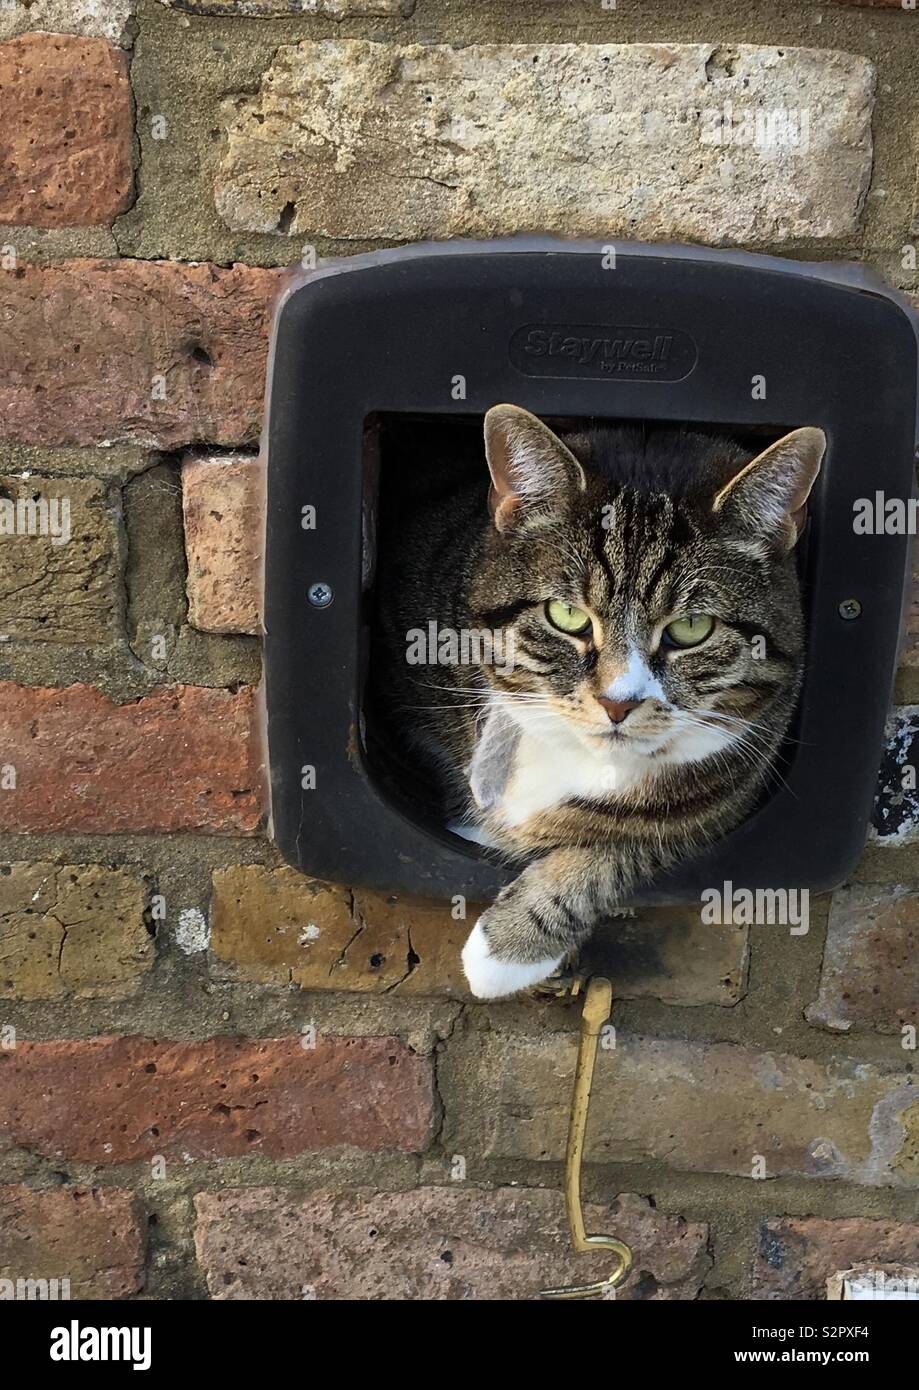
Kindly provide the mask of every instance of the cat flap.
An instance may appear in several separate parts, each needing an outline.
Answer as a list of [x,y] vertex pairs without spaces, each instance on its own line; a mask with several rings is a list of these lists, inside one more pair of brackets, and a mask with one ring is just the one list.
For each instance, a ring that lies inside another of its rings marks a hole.
[[577,459],[547,426],[530,412],[511,404],[498,404],[485,414],[484,427],[486,456],[492,482],[489,494],[489,508],[497,529],[502,532],[517,522],[535,513],[551,511],[566,492],[572,489],[583,491],[586,485],[585,475]]
[[[325,262],[289,283],[275,319],[266,438],[265,689],[272,831],[285,858],[311,877],[451,900],[461,883],[471,902],[495,896],[510,872],[487,848],[447,834],[435,809],[395,782],[376,753],[382,730],[370,699],[375,578],[367,555],[398,535],[399,490],[408,470],[424,486],[452,485],[452,461],[481,482],[481,419],[496,402],[516,401],[526,414],[583,428],[596,422],[719,430],[744,440],[759,432],[772,439],[806,423],[826,431],[828,450],[806,508],[819,523],[803,557],[808,657],[794,738],[775,788],[753,816],[705,855],[640,895],[647,901],[698,901],[701,890],[730,879],[749,888],[791,884],[822,890],[842,883],[862,853],[896,660],[909,535],[855,532],[852,502],[867,496],[910,497],[913,482],[917,411],[917,322],[906,300],[858,267],[815,264],[708,248],[617,244],[615,274],[604,265],[603,244],[530,236],[503,242],[446,242],[395,248]],[[497,414],[489,421],[492,513],[513,497],[494,525],[524,516],[525,494]],[[818,458],[809,473],[797,471],[769,531],[749,532],[751,543],[793,539]],[[577,473],[555,440],[537,475],[565,488],[554,504],[573,497]],[[708,490],[706,508],[741,506],[757,469],[728,483],[738,464]],[[419,419],[427,422],[440,442],[421,457],[408,447]],[[443,389],[463,362],[476,363],[460,398]],[[313,531],[298,526],[304,494],[325,520]],[[749,388],[754,372],[769,381],[769,399]],[[523,535],[552,515],[546,508],[520,527]],[[303,600],[320,583],[331,604]],[[303,788],[303,765],[315,768],[315,786]],[[379,520],[391,499],[392,534]]]
[[804,526],[807,499],[818,475],[826,447],[826,436],[822,430],[810,426],[791,431],[746,464],[719,492],[714,499],[713,511],[725,515],[748,531],[771,540],[786,552],[794,546]]

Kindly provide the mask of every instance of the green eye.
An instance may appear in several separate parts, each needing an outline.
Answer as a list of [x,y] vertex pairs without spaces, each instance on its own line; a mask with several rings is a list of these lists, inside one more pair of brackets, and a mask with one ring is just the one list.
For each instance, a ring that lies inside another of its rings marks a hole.
[[570,635],[584,635],[591,627],[591,618],[586,612],[578,607],[556,600],[549,600],[546,605],[546,615],[550,623],[557,629]]
[[697,646],[710,636],[715,626],[714,617],[702,614],[690,614],[672,621],[664,630],[664,638],[669,645],[682,648]]

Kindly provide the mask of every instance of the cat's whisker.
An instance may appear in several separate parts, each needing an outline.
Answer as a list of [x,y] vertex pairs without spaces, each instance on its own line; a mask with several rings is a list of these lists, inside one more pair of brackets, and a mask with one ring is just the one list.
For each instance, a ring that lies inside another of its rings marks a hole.
[[757,753],[762,752],[753,740],[752,734],[748,735],[744,732],[722,728],[706,719],[683,712],[683,725],[724,734],[730,741],[730,747]]
[[[707,716],[721,720],[735,720],[747,728],[764,730],[769,737],[775,733],[773,727],[763,722],[751,720],[742,717],[727,715],[717,711],[703,711]],[[795,738],[786,733],[783,737],[782,742],[792,743],[801,746],[812,746],[812,741]]]
[[[751,739],[729,732],[731,740],[730,749],[734,751],[741,762],[752,770],[762,770],[764,781],[776,780],[790,791],[792,790],[773,762],[763,760],[763,748]],[[716,727],[704,720],[698,719],[693,716],[686,716],[688,722],[697,727],[712,730]]]
[[436,711],[480,710],[486,707],[473,703],[467,703],[457,702],[445,704],[427,704],[414,705],[400,704],[392,706],[402,711]]

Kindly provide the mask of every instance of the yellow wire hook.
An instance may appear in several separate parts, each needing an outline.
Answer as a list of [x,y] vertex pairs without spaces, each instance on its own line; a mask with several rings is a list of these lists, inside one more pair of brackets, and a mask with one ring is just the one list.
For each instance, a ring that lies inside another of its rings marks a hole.
[[607,1279],[583,1286],[564,1286],[541,1290],[541,1297],[554,1300],[571,1300],[603,1297],[621,1285],[632,1267],[632,1252],[626,1244],[609,1235],[587,1234],[581,1204],[581,1168],[593,1076],[600,1034],[612,1012],[612,984],[607,978],[596,976],[590,980],[585,993],[566,1149],[565,1199],[572,1243],[576,1251],[591,1253],[603,1248],[617,1255],[618,1264]]

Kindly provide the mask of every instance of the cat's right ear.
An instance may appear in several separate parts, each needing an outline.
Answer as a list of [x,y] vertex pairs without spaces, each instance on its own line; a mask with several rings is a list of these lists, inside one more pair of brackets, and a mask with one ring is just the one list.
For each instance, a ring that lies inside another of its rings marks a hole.
[[805,427],[793,430],[770,446],[746,465],[718,493],[713,502],[713,511],[723,514],[743,530],[763,538],[784,552],[790,551],[800,536],[805,521],[808,497],[819,473],[827,442],[824,432],[817,427]]
[[500,404],[491,408],[485,416],[484,429],[486,456],[491,478],[489,507],[496,529],[503,532],[533,516],[552,514],[572,491],[583,491],[586,481],[582,466],[557,436],[534,415],[514,405]]

